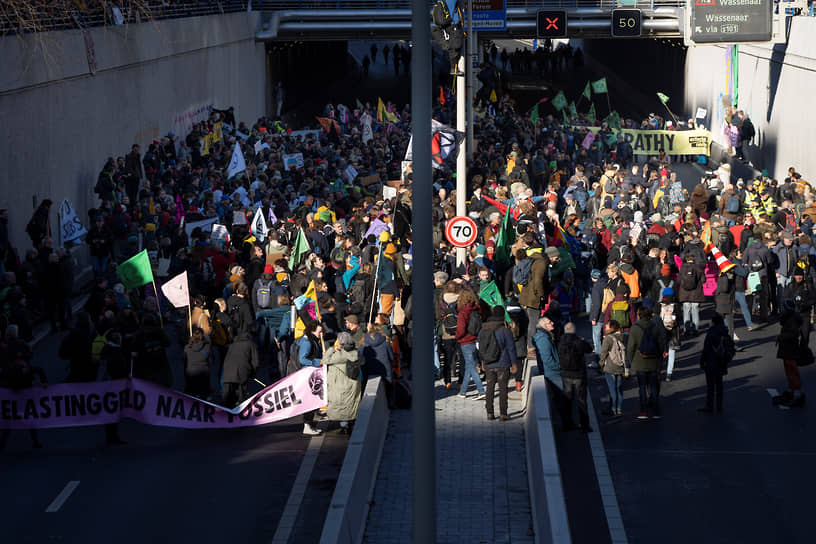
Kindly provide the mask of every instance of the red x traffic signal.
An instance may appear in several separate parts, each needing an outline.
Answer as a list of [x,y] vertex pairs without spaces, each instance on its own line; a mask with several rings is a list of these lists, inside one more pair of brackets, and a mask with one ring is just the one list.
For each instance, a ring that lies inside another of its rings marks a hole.
[[567,12],[564,10],[541,10],[537,12],[537,38],[567,38]]

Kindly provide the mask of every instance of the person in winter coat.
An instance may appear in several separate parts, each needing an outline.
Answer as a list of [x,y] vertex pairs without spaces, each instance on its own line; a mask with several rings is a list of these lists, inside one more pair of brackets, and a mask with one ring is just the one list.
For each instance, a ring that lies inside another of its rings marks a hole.
[[[326,389],[328,396],[328,419],[334,421],[339,421],[341,426],[340,433],[347,434],[350,430],[348,424],[356,419],[361,399],[360,359],[358,348],[351,335],[347,332],[341,332],[338,336],[334,347],[329,348],[324,355],[323,362],[326,368]],[[357,371],[352,376],[349,375],[349,369]]]
[[[248,332],[240,332],[229,347],[224,362],[222,380],[222,404],[230,409],[236,407],[248,397],[247,383],[254,376],[260,362],[256,345]],[[187,354],[187,349],[185,349],[185,359]]]
[[699,217],[707,216],[708,204],[708,193],[703,184],[699,184],[695,186],[690,198],[691,206],[694,212],[696,212]]
[[[123,350],[123,338],[121,333],[116,331],[112,331],[108,334],[106,342],[100,354],[100,360],[105,366],[107,378],[114,380],[126,378],[129,373],[130,367],[129,363],[131,355]],[[123,445],[127,443],[119,437],[119,423],[105,424],[106,443],[109,445]]]
[[623,378],[626,374],[626,349],[623,342],[623,335],[619,323],[612,319],[607,325],[600,352],[599,363],[608,387],[610,398],[610,405],[603,415],[614,416],[622,416],[622,404],[623,400],[622,385]]
[[695,256],[691,254],[687,254],[679,272],[677,281],[678,287],[678,300],[682,303],[683,311],[683,322],[685,330],[687,334],[696,334],[699,328],[699,309],[700,303],[705,302],[705,297],[703,293],[703,285],[705,277],[700,265],[697,261]]
[[108,262],[113,250],[113,234],[104,223],[104,217],[100,215],[95,218],[95,223],[86,236],[86,242],[89,246],[92,263],[92,267],[95,277],[100,277],[104,276],[107,270]]
[[753,239],[746,247],[742,259],[742,263],[748,270],[749,275],[755,272],[758,274],[760,282],[758,289],[760,320],[767,323],[769,311],[769,302],[770,282],[769,274],[773,272],[770,268],[771,258],[769,249],[758,239]]
[[[483,360],[486,377],[486,411],[488,420],[494,420],[494,393],[496,384],[498,383],[500,417],[502,421],[509,420],[508,409],[508,384],[511,366],[516,363],[516,349],[512,333],[505,325],[505,311],[503,306],[494,306],[491,310],[490,316],[484,323],[479,335],[480,339],[485,335],[492,334],[499,349],[499,359],[492,361]],[[485,351],[484,347],[480,341],[481,351]]]
[[389,408],[394,408],[393,368],[394,352],[380,325],[370,324],[369,329],[364,337],[363,344],[359,349],[360,356],[363,361],[363,371],[366,381],[373,376],[380,376],[383,380]]
[[793,301],[795,311],[799,314],[802,319],[801,330],[801,346],[807,346],[809,342],[810,322],[811,312],[813,307],[816,302],[816,290],[811,279],[805,276],[805,271],[796,264],[792,273],[793,280],[786,288],[781,299]]
[[652,300],[659,300],[662,298],[664,290],[667,288],[671,288],[675,293],[677,289],[676,283],[672,275],[672,266],[667,263],[661,265],[659,277],[654,281],[651,293]]
[[208,341],[212,333],[212,327],[210,314],[207,305],[206,297],[202,295],[196,295],[193,299],[193,305],[191,315],[191,319],[192,327],[201,329],[204,336]]
[[660,300],[659,315],[663,328],[666,332],[667,352],[666,381],[671,381],[676,356],[676,352],[681,346],[681,329],[678,317],[680,314],[680,308],[675,298],[673,289],[667,288]]
[[[18,337],[18,326],[13,324],[8,326],[4,332],[5,339],[0,345],[0,387],[10,389],[15,392],[33,387],[35,375],[39,377],[40,385],[45,388],[49,384],[43,368],[33,366],[29,363],[32,356],[30,347]],[[0,431],[0,453],[4,450],[12,429],[7,428]],[[43,447],[39,440],[37,429],[29,429],[32,445],[36,450]]]
[[721,274],[717,280],[717,285],[714,297],[715,307],[715,312],[722,316],[728,328],[729,333],[734,340],[737,340],[734,325],[734,310],[736,277],[732,270]]
[[[458,322],[458,314],[457,305],[461,288],[454,282],[446,283],[434,309],[437,326],[437,330],[441,372],[446,389],[452,389],[451,378],[456,360],[461,358],[461,352],[459,344],[456,339],[456,329]],[[463,379],[463,373],[460,368],[459,379]]]
[[457,319],[456,339],[459,344],[464,360],[464,373],[459,393],[460,397],[466,398],[470,380],[474,381],[478,393],[475,400],[483,400],[485,396],[485,391],[477,369],[478,363],[476,342],[477,336],[467,329],[471,313],[476,312],[481,315],[480,306],[474,292],[469,290],[463,290],[460,294],[457,303],[458,314]]
[[549,292],[549,261],[542,253],[540,248],[528,250],[528,258],[532,260],[527,284],[522,286],[519,298],[520,305],[525,309],[528,319],[527,343],[528,359],[534,357],[532,339],[535,333],[535,326],[540,315],[542,300]]
[[601,353],[601,341],[604,323],[601,317],[605,315],[602,308],[604,289],[607,284],[608,279],[597,269],[593,269],[590,273],[592,284],[590,298],[590,304],[589,317],[592,327],[592,332],[593,346],[596,353]]
[[[322,327],[319,322],[311,320],[306,323],[303,333],[295,342],[297,348],[298,364],[293,366],[291,360],[289,367],[289,374],[295,372],[295,368],[312,367],[321,367],[323,354],[321,339],[323,335]],[[314,410],[303,414],[304,427],[302,433],[308,436],[318,435],[322,433],[314,421],[315,415],[318,410]]]
[[555,344],[554,335],[555,323],[548,317],[541,317],[536,324],[536,332],[534,336],[534,344],[537,356],[536,358],[539,374],[543,376],[548,380],[560,391],[563,387],[557,348]]
[[610,321],[614,319],[618,322],[623,332],[628,333],[631,327],[636,321],[636,313],[633,305],[628,298],[629,289],[623,284],[619,284],[616,288],[614,297],[608,305],[604,314],[603,325],[607,326]]
[[784,300],[780,320],[780,333],[777,339],[777,357],[782,359],[784,369],[788,384],[788,390],[773,398],[774,404],[801,407],[805,402],[805,396],[802,390],[802,382],[797,362],[801,356],[803,347],[801,343],[802,339],[801,330],[803,326],[802,317],[795,309],[795,303],[791,300]]
[[775,272],[777,291],[777,308],[781,308],[783,297],[787,287],[793,280],[793,275],[794,271],[797,267],[798,255],[797,247],[793,244],[794,237],[792,233],[787,232],[783,232],[778,243],[769,250],[775,255],[778,265]]
[[91,348],[94,337],[90,316],[85,312],[79,312],[76,317],[75,328],[71,330],[61,343],[58,354],[60,358],[68,360],[70,369],[66,382],[70,383],[95,381],[97,377],[98,365],[92,361]]
[[563,417],[565,422],[565,430],[573,427],[572,417],[573,407],[577,407],[579,415],[580,427],[584,432],[591,432],[589,421],[587,405],[587,372],[584,356],[592,351],[592,347],[585,341],[576,335],[575,323],[570,322],[565,325],[564,334],[558,345],[558,353],[565,401]]
[[137,356],[134,366],[134,376],[170,388],[172,384],[172,374],[166,352],[171,343],[169,338],[160,325],[158,318],[155,314],[151,313],[145,315],[142,320],[142,325],[136,336],[135,349]]
[[184,349],[185,393],[201,399],[205,399],[209,393],[209,359],[211,346],[202,329],[194,326],[193,333]]
[[735,349],[731,333],[725,325],[723,315],[717,314],[712,317],[712,326],[706,334],[700,360],[700,366],[705,371],[707,388],[706,404],[697,411],[712,412],[715,405],[718,412],[723,410],[723,377],[727,372],[727,367],[735,353]]
[[230,328],[232,336],[237,336],[243,333],[254,335],[256,330],[255,319],[255,315],[248,299],[250,292],[246,283],[242,281],[236,284],[235,293],[227,301],[227,313],[230,319]]
[[649,418],[649,409],[652,409],[652,419],[661,419],[661,415],[659,403],[660,383],[659,376],[661,360],[667,355],[665,337],[661,327],[653,321],[652,310],[646,307],[641,307],[638,311],[638,320],[630,330],[627,346],[627,358],[630,362],[632,371],[637,378],[639,388],[640,410],[638,419],[644,420]]

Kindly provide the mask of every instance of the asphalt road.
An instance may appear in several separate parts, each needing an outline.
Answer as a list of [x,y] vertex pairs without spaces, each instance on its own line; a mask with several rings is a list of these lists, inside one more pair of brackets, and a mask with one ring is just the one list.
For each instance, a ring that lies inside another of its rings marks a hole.
[[[5,452],[0,455],[0,477],[4,491],[0,496],[4,535],[2,541],[20,543],[71,542],[252,542],[272,540],[310,439],[301,435],[302,423],[299,418],[257,428],[203,431],[149,426],[126,419],[120,426],[120,435],[129,444],[115,447],[106,446],[103,426],[40,430],[43,450],[32,450],[27,431],[13,431]],[[302,502],[302,509],[288,542],[317,542],[349,438],[331,430],[324,441]],[[35,363],[44,367],[52,384],[60,382],[68,372],[64,361],[57,360],[56,353],[64,332],[47,338],[35,348]],[[70,482],[80,482],[56,512],[45,512]],[[177,388],[181,386],[180,350],[175,346],[169,350]],[[259,379],[268,379],[268,369],[261,368]]]

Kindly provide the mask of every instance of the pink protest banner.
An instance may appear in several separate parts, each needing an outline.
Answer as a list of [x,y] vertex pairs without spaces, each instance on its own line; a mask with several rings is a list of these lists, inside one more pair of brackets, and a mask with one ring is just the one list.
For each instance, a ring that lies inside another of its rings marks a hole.
[[0,428],[19,429],[70,427],[114,423],[128,417],[147,424],[192,429],[230,428],[260,425],[283,420],[320,408],[325,405],[325,381],[322,367],[307,367],[263,389],[233,409],[228,409],[146,381],[133,378],[99,382],[60,384],[44,388],[36,387],[15,392],[9,389],[0,389]]
[[593,132],[588,132],[582,143],[582,147],[588,151],[590,147],[592,142],[594,141],[595,135]]

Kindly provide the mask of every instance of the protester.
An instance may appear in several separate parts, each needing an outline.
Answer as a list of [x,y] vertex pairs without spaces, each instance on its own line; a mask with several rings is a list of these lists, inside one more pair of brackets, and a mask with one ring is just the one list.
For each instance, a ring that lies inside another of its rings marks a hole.
[[711,327],[707,332],[704,342],[700,359],[700,366],[705,372],[707,389],[706,404],[697,410],[704,412],[712,412],[715,406],[718,413],[723,411],[723,376],[727,374],[727,369],[736,352],[731,333],[725,325],[723,315],[717,314],[712,317]]
[[[257,347],[248,332],[240,331],[230,345],[223,364],[222,387],[222,404],[230,409],[237,406],[248,398],[248,382],[254,377],[260,363]],[[191,352],[196,349],[195,343],[189,347]]]
[[484,323],[479,333],[479,355],[486,374],[486,408],[488,420],[494,420],[494,397],[495,387],[498,383],[500,418],[503,421],[509,420],[508,409],[508,385],[511,366],[516,364],[516,349],[512,334],[506,327],[505,318],[505,309],[501,306],[494,306],[488,318]]
[[334,346],[328,349],[323,358],[323,363],[326,369],[326,384],[328,396],[328,410],[327,415],[329,420],[339,422],[341,427],[340,432],[347,435],[350,431],[350,427],[356,419],[361,399],[361,361],[359,356],[358,347],[352,336],[347,332],[342,332],[338,336]]
[[185,393],[205,400],[210,392],[209,357],[210,359],[210,344],[201,328],[195,327],[191,336],[184,350]]
[[626,349],[623,343],[623,336],[620,325],[617,321],[611,320],[606,327],[606,331],[601,348],[599,364],[605,378],[609,392],[610,400],[609,408],[604,411],[604,415],[613,416],[621,416],[623,400],[623,377],[628,374],[626,355]]
[[464,360],[464,372],[460,389],[459,396],[463,398],[467,398],[467,390],[472,379],[477,389],[475,400],[483,400],[485,396],[485,391],[477,369],[478,363],[476,341],[482,325],[481,310],[475,294],[470,290],[465,289],[460,294],[457,303],[457,326],[455,336],[456,340],[459,344]]
[[660,390],[659,367],[666,351],[664,334],[652,319],[652,312],[649,308],[643,307],[638,310],[638,319],[630,331],[627,346],[627,358],[630,362],[632,371],[637,378],[639,391],[640,409],[637,419],[644,420],[649,418],[656,419],[662,419],[659,400]]
[[[788,389],[781,394],[773,398],[774,404],[780,404],[785,406],[802,407],[805,402],[805,396],[802,390],[802,381],[798,366],[803,352],[802,336],[801,331],[804,326],[801,315],[796,311],[794,302],[790,299],[783,302],[783,310],[780,316],[780,332],[776,341],[778,347],[776,356],[782,360],[788,385]],[[808,348],[806,343],[803,348]]]

